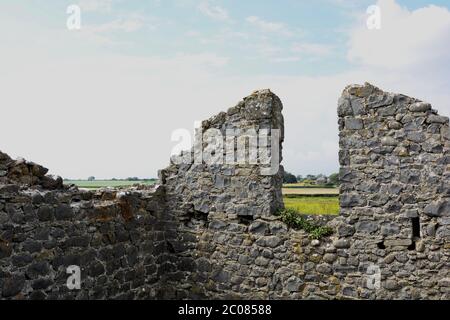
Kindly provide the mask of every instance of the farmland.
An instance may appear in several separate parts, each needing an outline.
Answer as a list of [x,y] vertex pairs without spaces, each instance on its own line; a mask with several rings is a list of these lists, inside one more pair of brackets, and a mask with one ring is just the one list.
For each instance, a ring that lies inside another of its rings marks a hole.
[[294,197],[284,196],[285,207],[289,209],[293,209],[302,214],[328,214],[335,215],[339,214],[339,201],[337,196],[298,196]]
[[302,183],[298,183],[294,184],[285,184],[282,189],[285,206],[286,208],[295,210],[301,214],[330,214],[335,215],[339,214],[339,198],[338,200],[339,189],[335,187],[313,186]]

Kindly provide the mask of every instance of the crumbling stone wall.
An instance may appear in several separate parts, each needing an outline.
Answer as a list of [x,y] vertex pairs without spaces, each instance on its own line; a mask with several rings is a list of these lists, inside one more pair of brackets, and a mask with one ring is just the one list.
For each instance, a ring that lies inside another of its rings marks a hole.
[[[340,137],[341,188],[340,192],[341,214],[335,217],[307,217],[316,222],[333,228],[333,235],[314,241],[306,232],[289,228],[275,213],[282,208],[281,183],[282,166],[273,176],[260,175],[260,165],[243,164],[238,166],[198,164],[172,164],[160,173],[161,186],[151,189],[142,188],[89,192],[62,185],[60,179],[45,176],[46,169],[24,160],[14,161],[0,152],[0,296],[7,299],[20,298],[70,299],[74,298],[173,299],[420,299],[450,299],[449,127],[448,118],[439,116],[428,104],[402,95],[387,93],[366,83],[362,86],[350,86],[345,89],[338,106]],[[279,98],[266,89],[254,93],[226,112],[203,122],[202,129],[214,128],[223,133],[229,128],[283,129],[282,106]],[[82,268],[81,291],[67,290],[65,268],[72,263]]]
[[[101,299],[105,298],[128,299],[149,299],[158,297],[163,282],[160,275],[164,273],[164,258],[162,254],[167,251],[163,231],[166,227],[161,223],[165,210],[165,200],[162,188],[146,189],[133,188],[125,190],[82,191],[74,187],[63,186],[60,178],[54,179],[45,175],[46,169],[33,163],[22,160],[13,161],[6,154],[0,153],[0,169],[2,173],[0,188],[0,299]],[[68,266],[80,266],[81,276],[81,290],[69,290],[66,284],[70,274],[66,273]]]
[[[171,270],[166,276],[173,284],[174,291],[166,290],[166,298],[213,298],[217,293],[217,298],[231,291],[230,275],[238,265],[236,261],[228,261],[221,251],[228,255],[233,253],[232,247],[240,245],[245,237],[250,222],[263,217],[272,218],[277,211],[284,207],[281,191],[283,168],[278,161],[273,175],[268,175],[260,170],[271,165],[262,165],[261,153],[257,155],[257,164],[252,164],[249,160],[249,147],[251,143],[250,138],[246,144],[247,162],[239,164],[219,163],[209,164],[204,160],[200,163],[174,163],[160,172],[160,179],[165,189],[168,207],[175,230],[170,233],[177,236],[168,240],[176,252]],[[275,141],[280,162],[281,160],[282,143],[284,139],[284,120],[281,112],[283,107],[279,98],[269,90],[261,90],[253,93],[228,110],[202,122],[199,134],[206,135],[208,130],[215,129],[223,136],[224,146],[224,161],[226,157],[227,130],[235,130],[235,140],[232,147],[237,162],[238,140],[253,130],[259,135],[265,129],[269,140],[272,135],[272,128],[280,131]],[[199,150],[208,150],[208,141],[198,139],[199,146],[195,146],[190,152],[192,161]],[[175,266],[176,259],[183,259],[189,268],[180,273]],[[238,238],[232,240],[228,234],[228,230]],[[229,240],[228,246],[220,247],[220,243],[224,244]],[[184,285],[179,287],[175,284],[181,281]],[[234,260],[238,260],[235,252]]]
[[[223,138],[223,157],[211,164],[206,160],[194,161],[200,152],[207,153],[209,143],[214,145],[215,141],[197,140],[198,148],[190,151],[190,161],[182,161],[178,164],[174,163],[160,172],[160,179],[166,188],[167,196],[174,212],[202,215],[216,212],[236,215],[249,218],[272,214],[284,206],[281,192],[283,169],[280,165],[281,159],[282,143],[284,139],[284,123],[282,113],[282,104],[279,98],[268,90],[260,90],[245,98],[234,107],[211,118],[202,122],[200,135],[206,136],[211,129],[217,130]],[[279,154],[274,174],[264,174],[261,169],[270,165],[262,165],[261,153],[264,149],[260,149],[256,156],[256,164],[252,164],[249,160],[249,148],[252,143],[251,139],[245,138],[250,131],[260,135],[263,130],[267,130],[269,140],[273,129],[279,130],[279,138],[276,142]],[[234,152],[232,163],[227,163],[226,144],[229,138],[233,139],[231,142]],[[243,163],[238,163],[238,152],[245,151],[247,158]],[[245,139],[246,145],[246,150],[238,149],[238,139]],[[233,130],[235,138],[229,134],[228,130]]]

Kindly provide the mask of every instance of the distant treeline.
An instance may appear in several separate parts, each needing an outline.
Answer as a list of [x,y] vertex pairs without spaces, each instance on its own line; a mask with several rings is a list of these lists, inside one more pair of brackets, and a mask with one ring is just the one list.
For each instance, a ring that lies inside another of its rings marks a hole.
[[299,175],[295,175],[285,170],[283,178],[283,183],[288,184],[301,183],[306,186],[310,185],[315,186],[313,185],[324,186],[339,186],[339,173],[334,173],[328,176],[323,174],[315,175],[310,174],[305,176]]

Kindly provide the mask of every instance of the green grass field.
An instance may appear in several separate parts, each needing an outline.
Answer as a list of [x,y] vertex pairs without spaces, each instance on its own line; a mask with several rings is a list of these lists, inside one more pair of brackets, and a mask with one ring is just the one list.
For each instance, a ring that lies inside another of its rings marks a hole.
[[104,187],[122,187],[131,186],[137,184],[151,185],[155,184],[155,180],[130,181],[128,180],[96,180],[92,181],[84,180],[64,180],[64,184],[68,185],[70,184],[74,184],[80,188],[92,189],[96,189]]
[[285,196],[284,199],[285,207],[288,209],[293,209],[297,211],[302,214],[314,214],[323,215],[327,214],[334,215],[339,215],[339,201],[338,197],[334,196],[305,196],[289,197]]

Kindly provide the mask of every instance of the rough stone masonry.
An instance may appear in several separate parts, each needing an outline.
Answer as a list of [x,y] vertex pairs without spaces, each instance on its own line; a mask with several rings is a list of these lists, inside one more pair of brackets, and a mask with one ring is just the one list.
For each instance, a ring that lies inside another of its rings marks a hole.
[[[340,215],[335,217],[308,217],[333,228],[333,235],[313,241],[305,231],[289,229],[275,213],[283,207],[281,192],[282,167],[273,177],[259,174],[259,165],[242,165],[173,164],[160,172],[160,186],[108,190],[86,191],[63,184],[61,179],[47,176],[47,169],[22,159],[14,160],[0,151],[0,298],[5,299],[316,299],[450,299],[450,147],[449,119],[438,115],[429,104],[403,95],[384,92],[369,84],[347,86],[338,102],[340,141]],[[284,129],[281,100],[267,89],[255,92],[234,107],[202,123],[202,128],[229,129]],[[81,270],[81,289],[72,291],[67,286],[67,266],[78,265]]]

